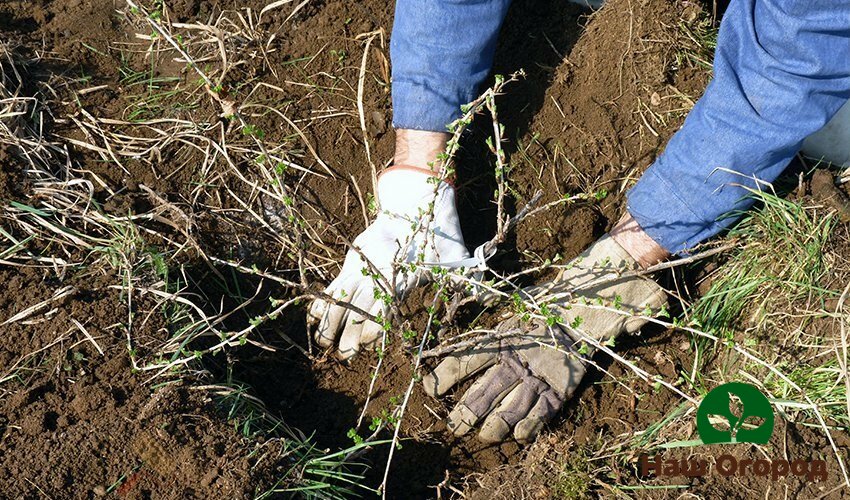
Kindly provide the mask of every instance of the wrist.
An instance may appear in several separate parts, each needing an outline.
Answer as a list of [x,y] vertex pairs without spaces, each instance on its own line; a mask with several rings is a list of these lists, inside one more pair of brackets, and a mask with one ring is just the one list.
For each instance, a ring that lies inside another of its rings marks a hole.
[[440,176],[443,168],[442,161],[437,158],[440,154],[445,152],[448,141],[452,135],[444,132],[438,132],[408,129],[397,129],[395,133],[396,139],[396,149],[393,164],[409,166],[431,171],[433,176]]
[[609,233],[612,238],[635,260],[642,269],[647,268],[669,258],[670,254],[646,233],[632,216],[627,211],[614,226]]

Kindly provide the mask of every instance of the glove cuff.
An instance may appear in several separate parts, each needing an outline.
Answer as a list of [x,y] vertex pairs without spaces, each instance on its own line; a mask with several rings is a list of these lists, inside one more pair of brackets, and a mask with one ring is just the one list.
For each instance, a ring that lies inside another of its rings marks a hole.
[[[379,181],[384,174],[397,171],[420,172],[435,178],[441,178],[440,174],[431,169],[424,168],[411,165],[397,164],[386,168],[378,176]],[[452,175],[441,180],[454,188],[454,176]]]
[[376,194],[381,210],[393,214],[411,216],[417,216],[420,209],[427,209],[427,205],[433,200],[439,206],[447,200],[454,201],[454,189],[451,184],[442,179],[433,171],[422,168],[404,165],[396,165],[383,171],[378,178]]
[[[599,274],[598,278],[585,281],[579,295],[619,302],[618,308],[633,311],[635,316],[615,316],[600,322],[614,324],[622,322],[622,327],[613,328],[599,336],[600,341],[621,333],[632,333],[640,329],[648,320],[641,315],[646,308],[656,311],[667,303],[667,293],[654,280],[641,276],[624,277],[611,280],[617,275],[638,269],[637,262],[623,247],[606,233],[582,255],[587,260],[577,265],[579,269],[595,266]],[[608,315],[602,311],[594,312],[587,310],[583,313],[590,318],[589,323]],[[605,331],[604,324],[593,325],[592,330]],[[567,277],[571,284],[576,282]],[[570,274],[568,269],[564,274]],[[576,307],[581,310],[581,306]]]

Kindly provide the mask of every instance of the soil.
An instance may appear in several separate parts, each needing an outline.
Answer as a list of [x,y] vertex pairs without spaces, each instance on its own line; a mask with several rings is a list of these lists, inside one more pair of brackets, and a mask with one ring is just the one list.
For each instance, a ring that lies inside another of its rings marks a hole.
[[[3,326],[4,335],[0,336],[0,366],[4,372],[16,366],[13,392],[0,400],[0,479],[4,498],[36,498],[44,494],[64,498],[95,498],[109,493],[124,498],[232,498],[250,495],[259,479],[248,457],[253,445],[238,438],[208,393],[193,388],[192,381],[177,381],[155,390],[144,381],[149,377],[133,371],[121,329],[115,328],[116,312],[126,309],[118,295],[107,288],[116,277],[105,275],[62,280],[62,286],[73,286],[75,291],[54,310]],[[0,276],[5,286],[0,305],[4,320],[54,295],[59,279],[48,270],[27,269],[15,270],[3,269]],[[162,323],[150,322],[139,336],[161,336]]]
[[[121,323],[128,306],[113,288],[122,278],[108,269],[71,276],[58,275],[50,268],[0,267],[0,319],[9,318],[70,285],[77,291],[51,311],[5,326],[0,341],[0,375],[27,353],[38,353],[17,380],[0,388],[0,492],[9,497],[249,498],[270,486],[287,462],[257,463],[252,454],[262,443],[239,434],[205,386],[238,379],[274,414],[330,451],[350,446],[378,357],[367,353],[347,366],[309,346],[302,304],[257,329],[257,345],[235,346],[194,366],[193,374],[163,381],[132,368]],[[212,153],[180,143],[123,159],[120,169],[97,149],[80,147],[80,143],[104,144],[80,123],[92,116],[123,121],[103,126],[109,131],[153,138],[155,131],[132,122],[159,117],[207,122],[209,135],[226,137],[235,148],[252,142],[170,50],[148,54],[136,34],[150,34],[150,26],[130,20],[121,0],[4,1],[0,6],[0,32],[25,64],[30,90],[50,102],[52,136],[68,142],[75,175],[92,182],[95,198],[108,213],[143,215],[165,205],[188,221],[186,233],[153,219],[149,245],[164,245],[169,237],[193,242],[179,257],[188,290],[209,314],[241,305],[235,298],[260,290],[249,306],[226,319],[227,328],[244,329],[272,298],[293,298],[295,292],[223,266],[210,266],[204,257],[235,259],[298,281],[293,256],[281,251],[280,241],[298,232],[285,222],[263,225],[242,214],[239,198],[260,214],[280,211],[236,174],[259,177],[248,158],[229,169],[206,163]],[[680,57],[691,42],[678,27],[700,23],[706,17],[698,4],[668,0],[612,0],[596,14],[561,0],[516,0],[502,31],[493,72],[506,75],[523,68],[528,75],[498,99],[500,119],[506,127],[512,214],[541,189],[541,204],[572,194],[591,193],[587,200],[545,212],[519,227],[492,265],[509,272],[549,259],[574,257],[615,222],[623,208],[625,192],[661,151],[707,83],[708,71]],[[248,35],[235,41],[243,50],[220,83],[220,95],[257,105],[244,115],[271,143],[287,145],[286,159],[320,175],[287,172],[306,207],[305,220],[325,244],[304,241],[305,255],[319,263],[308,278],[320,287],[335,275],[346,247],[339,234],[354,236],[367,224],[361,197],[373,189],[356,103],[364,33],[378,32],[366,61],[363,100],[371,157],[378,169],[391,161],[393,149],[388,67],[393,3],[324,1],[305,3],[290,19],[291,7],[268,10],[255,29],[277,33],[273,44],[261,48]],[[472,438],[452,439],[443,422],[453,400],[433,401],[414,386],[388,482],[389,498],[451,497],[463,490],[471,497],[564,496],[563,484],[548,480],[569,457],[633,438],[680,405],[679,397],[645,383],[603,355],[594,360],[611,375],[593,369],[545,437],[529,448],[513,443],[486,447]],[[464,235],[471,249],[491,238],[496,228],[493,167],[484,142],[492,124],[482,116],[466,134],[458,161],[458,197]],[[618,341],[616,349],[651,373],[674,381],[691,366],[693,354],[684,336],[649,327],[639,335]],[[404,393],[412,376],[410,347],[396,341],[387,353],[360,434]],[[171,22],[212,21],[224,11],[260,12],[268,1],[165,1]],[[1,146],[0,199],[33,202],[24,163],[13,147]],[[150,70],[186,92],[143,109],[127,72]],[[804,457],[827,450],[821,434],[789,423],[780,436],[790,455]],[[688,491],[709,498],[769,490],[763,479],[756,478],[740,483],[718,480],[694,481]],[[452,329],[495,325],[501,313],[471,305],[459,311]],[[388,449],[380,445],[360,458],[369,488],[380,485]],[[617,468],[588,474],[632,486],[641,484],[630,457]],[[135,334],[155,344],[171,328],[159,315]],[[426,292],[407,301],[407,321],[422,323]],[[640,497],[678,497],[680,490],[635,490]],[[791,491],[816,494],[823,485],[794,486]],[[282,338],[280,332],[314,354],[308,358]],[[605,485],[587,485],[597,495],[613,494]],[[141,302],[134,311],[154,310],[154,304]]]
[[835,210],[838,218],[840,222],[845,223],[850,222],[850,197],[841,190],[835,185],[834,176],[827,170],[818,170],[813,176],[811,183],[812,196],[814,200],[826,206],[827,208]]

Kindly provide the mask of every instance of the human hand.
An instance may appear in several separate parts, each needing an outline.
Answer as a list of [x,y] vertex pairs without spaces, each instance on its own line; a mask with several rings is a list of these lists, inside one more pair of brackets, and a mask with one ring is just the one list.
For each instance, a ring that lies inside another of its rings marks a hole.
[[[461,233],[454,197],[454,188],[443,181],[435,182],[434,176],[419,168],[396,166],[385,171],[378,180],[376,195],[381,211],[374,221],[353,241],[353,248],[347,252],[341,271],[326,289],[325,293],[372,315],[387,317],[388,294],[401,296],[412,287],[422,284],[428,278],[421,263],[448,263],[469,258]],[[308,324],[315,327],[314,338],[321,347],[330,347],[338,340],[338,356],[345,361],[364,349],[374,348],[380,338],[383,326],[338,304],[316,299],[308,311]]]
[[[517,442],[531,442],[547,422],[551,420],[578,386],[586,371],[582,353],[590,354],[598,344],[625,332],[636,332],[647,320],[643,313],[656,310],[666,304],[666,294],[661,287],[649,279],[634,275],[622,277],[622,273],[635,268],[635,261],[612,239],[606,234],[581,255],[569,263],[557,279],[544,285],[525,289],[519,294],[523,299],[538,305],[545,318],[526,321],[517,315],[499,324],[492,340],[448,356],[423,381],[424,390],[435,397],[441,396],[458,383],[485,370],[466,392],[448,417],[448,426],[456,436],[464,435],[482,421],[479,439],[489,443],[502,442],[512,433]],[[587,338],[593,341],[588,345],[580,346]]]

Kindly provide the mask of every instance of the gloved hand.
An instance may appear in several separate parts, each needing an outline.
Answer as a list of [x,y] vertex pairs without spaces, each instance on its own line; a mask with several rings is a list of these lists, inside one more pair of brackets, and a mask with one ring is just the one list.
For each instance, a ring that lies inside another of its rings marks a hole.
[[[496,329],[499,334],[517,329],[520,334],[489,342],[449,356],[422,380],[426,392],[435,397],[445,394],[449,389],[462,381],[487,369],[471,386],[448,417],[448,425],[455,435],[464,435],[483,419],[478,439],[490,443],[503,441],[512,433],[516,440],[524,443],[532,441],[541,429],[561,408],[578,386],[586,370],[577,345],[582,343],[575,330],[580,330],[589,337],[603,342],[625,332],[636,332],[647,320],[640,317],[592,307],[600,298],[605,305],[640,314],[650,308],[654,311],[666,303],[666,293],[654,281],[641,277],[615,278],[623,272],[634,269],[636,264],[629,254],[609,236],[605,235],[567,266],[556,280],[545,285],[527,288],[519,294],[525,299],[545,307],[560,318],[560,322],[548,327],[545,321],[534,319],[525,323],[517,315],[501,323]],[[592,345],[585,343],[588,355],[594,351]]]
[[[381,211],[375,220],[353,242],[354,247],[358,248],[393,288],[396,296],[401,296],[412,287],[423,283],[426,274],[420,265],[415,271],[402,264],[393,278],[393,262],[410,263],[420,262],[435,263],[458,261],[469,257],[461,232],[455,203],[454,188],[445,182],[435,183],[431,174],[415,167],[395,166],[382,173],[378,180],[376,194]],[[315,339],[321,347],[330,347],[339,338],[338,356],[345,361],[365,348],[373,348],[381,336],[382,326],[342,306],[317,299],[312,304],[308,313],[308,324],[315,327]],[[372,270],[357,251],[350,249],[346,256],[340,273],[325,290],[328,295],[351,304],[372,315],[387,314],[386,305],[381,298],[381,291],[371,276]],[[427,228],[420,227],[420,221],[427,214],[433,202],[433,219]]]

